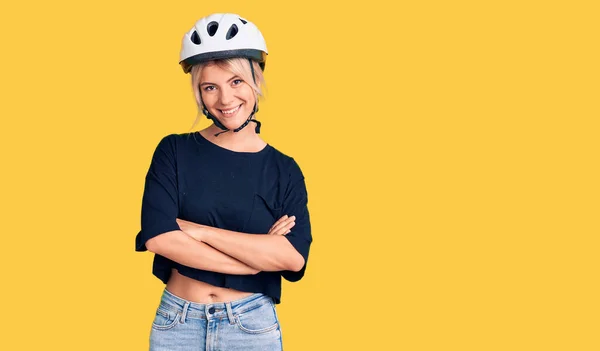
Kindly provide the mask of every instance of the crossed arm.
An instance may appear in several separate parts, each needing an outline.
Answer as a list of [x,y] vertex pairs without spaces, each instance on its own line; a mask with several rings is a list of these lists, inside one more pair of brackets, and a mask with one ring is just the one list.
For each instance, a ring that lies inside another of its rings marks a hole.
[[284,216],[273,225],[267,235],[256,235],[225,230],[178,219],[177,222],[181,230],[172,231],[157,236],[147,241],[146,245],[149,251],[159,254],[174,261],[194,268],[223,273],[234,274],[255,274],[261,271],[281,271],[285,270],[298,271],[304,266],[304,259],[284,237],[295,224],[294,217]]
[[260,271],[299,271],[304,265],[304,259],[284,236],[288,233],[295,223],[294,216],[290,217],[284,216],[275,223],[267,235],[256,235],[226,230],[177,219],[178,224],[182,230],[191,237],[207,244],[219,251],[236,259],[251,267]]

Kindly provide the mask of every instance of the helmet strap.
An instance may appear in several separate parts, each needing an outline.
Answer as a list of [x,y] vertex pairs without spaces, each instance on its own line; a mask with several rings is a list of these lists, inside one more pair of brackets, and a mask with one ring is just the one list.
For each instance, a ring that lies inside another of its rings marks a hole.
[[[257,120],[252,118],[258,111],[258,105],[259,104],[255,103],[253,111],[242,125],[234,130],[232,132],[238,132],[244,128],[250,122],[254,122],[257,124],[255,128],[255,132],[260,135],[261,122]],[[203,108],[203,112],[208,119],[212,120],[215,125],[223,131],[215,134],[215,137],[217,137],[221,134],[226,132],[230,130],[221,123],[216,116],[212,115],[206,108]]]

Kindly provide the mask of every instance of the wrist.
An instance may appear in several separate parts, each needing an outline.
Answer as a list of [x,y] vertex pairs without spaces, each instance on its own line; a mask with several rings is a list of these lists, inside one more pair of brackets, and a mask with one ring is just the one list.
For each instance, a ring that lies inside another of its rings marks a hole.
[[209,226],[202,225],[198,225],[195,229],[193,235],[196,240],[201,241],[207,243],[208,240],[210,236],[211,231]]
[[187,228],[184,231],[185,234],[197,241],[204,242],[204,238],[203,231],[201,227],[197,225],[193,225],[195,226]]
[[200,240],[206,243],[208,243],[214,232],[212,227],[206,226],[207,225],[202,225],[198,227],[198,237],[200,237],[199,241]]

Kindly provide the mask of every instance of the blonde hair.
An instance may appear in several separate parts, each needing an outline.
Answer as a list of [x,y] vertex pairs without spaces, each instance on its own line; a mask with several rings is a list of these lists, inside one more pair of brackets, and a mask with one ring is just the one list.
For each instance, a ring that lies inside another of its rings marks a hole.
[[202,111],[204,107],[202,103],[199,86],[202,69],[209,65],[215,65],[236,75],[242,78],[253,90],[256,101],[257,104],[259,96],[264,98],[263,88],[266,88],[264,77],[262,70],[257,62],[253,60],[252,61],[254,72],[254,79],[252,76],[249,60],[245,58],[228,58],[230,59],[214,60],[194,65],[191,69],[191,83],[198,110],[196,118],[190,130],[191,131],[198,122],[203,113]]

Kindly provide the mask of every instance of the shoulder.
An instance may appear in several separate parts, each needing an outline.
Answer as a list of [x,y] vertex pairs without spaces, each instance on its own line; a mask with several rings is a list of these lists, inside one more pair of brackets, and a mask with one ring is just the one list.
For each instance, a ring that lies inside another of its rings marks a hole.
[[160,136],[157,145],[158,148],[163,148],[174,147],[179,139],[180,139],[180,134],[172,133]]
[[293,180],[297,180],[304,177],[303,173],[301,169],[300,165],[295,158],[288,154],[283,152],[275,147],[271,146],[273,152],[273,156],[276,161],[289,177]]
[[154,146],[153,159],[164,160],[169,160],[169,162],[175,162],[175,160],[179,159],[179,155],[190,145],[188,140],[193,140],[191,136],[187,135],[190,133],[170,133],[159,136],[155,142]]
[[191,143],[195,142],[195,136],[191,133],[172,133],[161,136],[158,142],[157,149],[168,150],[174,152],[178,149],[182,149],[183,148]]
[[189,132],[191,133],[173,133],[163,136],[162,140],[165,141],[172,143],[180,143],[184,142],[193,141],[195,140],[195,136],[194,133]]

